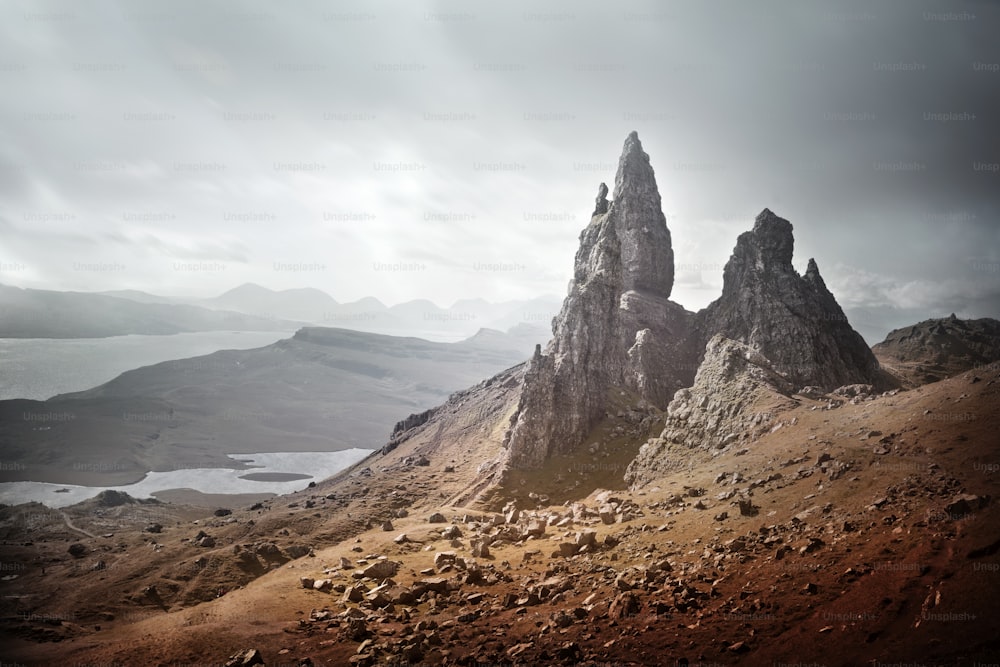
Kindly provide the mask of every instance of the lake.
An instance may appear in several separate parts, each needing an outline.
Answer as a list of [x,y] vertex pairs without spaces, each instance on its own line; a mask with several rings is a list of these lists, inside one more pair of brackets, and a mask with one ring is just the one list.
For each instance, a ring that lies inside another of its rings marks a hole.
[[58,394],[86,390],[109,381],[126,371],[170,360],[199,356],[225,349],[248,349],[261,347],[292,336],[293,332],[247,332],[215,331],[164,335],[130,335],[105,338],[71,339],[22,339],[0,338],[0,400],[19,398],[43,400]]
[[204,468],[148,473],[144,479],[134,484],[110,487],[93,487],[35,482],[14,482],[0,483],[0,503],[11,505],[35,501],[53,508],[65,507],[93,497],[106,489],[124,492],[135,498],[150,498],[157,492],[172,489],[189,489],[210,494],[249,494],[264,493],[287,494],[307,487],[309,481],[319,481],[331,476],[371,454],[373,450],[356,448],[333,452],[300,452],[233,454],[228,457],[253,467],[248,469]]

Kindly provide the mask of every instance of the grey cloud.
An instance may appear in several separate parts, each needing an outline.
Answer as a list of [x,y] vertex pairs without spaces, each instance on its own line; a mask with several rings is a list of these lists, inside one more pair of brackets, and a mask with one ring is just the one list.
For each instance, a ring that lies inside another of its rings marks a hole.
[[[653,161],[680,265],[676,298],[690,308],[701,308],[719,292],[722,267],[736,239],[767,206],[795,224],[797,266],[813,255],[838,296],[855,307],[890,309],[897,298],[928,314],[947,303],[964,302],[970,315],[997,314],[998,274],[969,267],[996,260],[1000,148],[997,127],[1000,50],[994,40],[1000,9],[990,2],[776,3],[630,1],[621,5],[591,2],[406,2],[274,3],[216,1],[152,5],[104,0],[87,9],[59,2],[3,8],[0,24],[0,117],[0,216],[18,224],[0,243],[0,256],[15,254],[34,271],[0,275],[0,282],[46,287],[68,283],[104,290],[112,277],[67,273],[65,267],[83,246],[104,261],[127,263],[129,286],[163,292],[197,289],[207,297],[248,279],[276,288],[315,285],[344,301],[372,294],[386,301],[424,297],[443,303],[477,295],[496,300],[565,292],[579,231],[586,223],[599,181],[611,182],[621,142],[635,128]],[[178,256],[233,262],[233,270],[196,276],[156,270]],[[57,222],[21,232],[23,216],[62,212],[78,216],[72,226]],[[323,272],[279,272],[274,261],[328,262]],[[426,271],[373,271],[373,262],[424,261]],[[509,262],[526,268],[508,272],[470,270],[472,263]],[[882,300],[862,303],[863,283]],[[138,269],[137,258],[164,258]]]

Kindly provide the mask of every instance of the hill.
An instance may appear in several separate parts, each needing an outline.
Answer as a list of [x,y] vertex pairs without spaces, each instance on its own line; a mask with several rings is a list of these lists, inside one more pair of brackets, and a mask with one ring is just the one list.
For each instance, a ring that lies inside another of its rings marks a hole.
[[132,299],[99,294],[26,289],[0,285],[0,338],[88,338],[135,334],[157,335],[199,331],[237,330],[242,331],[293,331],[297,326],[295,322],[228,311],[216,311],[192,305],[136,301]]
[[[33,524],[34,544],[4,546],[4,561],[24,564],[5,585],[3,633],[8,658],[32,665],[78,662],[162,665],[195,660],[220,665],[239,651],[258,649],[265,664],[374,665],[391,661],[430,664],[616,664],[627,665],[812,663],[839,665],[910,663],[949,665],[986,663],[1000,655],[1000,617],[995,613],[998,489],[993,434],[999,426],[1000,372],[970,373],[908,391],[847,401],[832,409],[826,400],[805,399],[774,416],[781,425],[740,451],[692,451],[682,466],[638,490],[607,482],[615,460],[580,447],[525,484],[513,499],[469,506],[467,490],[486,451],[463,451],[476,429],[456,448],[442,442],[412,439],[312,488],[222,516],[186,514],[172,505],[68,508],[65,513],[94,539],[68,529],[57,513],[40,507],[0,508],[0,526]],[[517,376],[514,370],[455,397],[449,408],[460,421],[472,419],[471,403],[505,410],[504,386]],[[629,428],[629,418],[614,417],[601,427],[612,438]],[[77,558],[66,551],[73,542],[83,545]]]
[[989,318],[963,320],[953,316],[929,320],[891,331],[883,341],[875,345],[872,349],[883,366],[901,378],[910,386],[914,386],[943,379],[967,370],[987,369],[1000,363],[1000,321]]
[[125,484],[141,478],[148,471],[233,465],[225,454],[288,451],[331,451],[382,446],[394,422],[446,400],[453,391],[522,361],[531,343],[499,333],[458,343],[446,344],[338,329],[302,328],[292,338],[252,350],[224,350],[205,356],[165,362],[130,371],[99,387],[42,401],[0,401],[0,459],[18,464],[0,472],[0,481],[30,480],[95,485]]

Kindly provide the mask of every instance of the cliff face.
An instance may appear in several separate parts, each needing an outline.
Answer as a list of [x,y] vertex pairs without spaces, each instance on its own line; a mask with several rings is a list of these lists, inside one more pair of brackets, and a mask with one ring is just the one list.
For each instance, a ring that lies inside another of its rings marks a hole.
[[511,464],[527,468],[542,463],[550,453],[569,450],[580,443],[604,412],[611,388],[627,389],[658,406],[665,407],[675,391],[693,381],[693,315],[669,300],[674,274],[672,246],[652,168],[635,132],[626,139],[616,176],[613,201],[607,202],[607,186],[601,184],[593,217],[581,236],[569,293],[553,326],[553,337],[543,355],[539,349],[526,370],[521,400],[508,440]]
[[824,283],[814,260],[810,259],[805,276],[800,276],[791,264],[794,240],[790,223],[766,209],[756,217],[753,229],[740,235],[733,253],[724,270],[724,284],[722,296],[698,314],[699,339],[706,342],[717,333],[744,343],[762,354],[776,370],[797,386],[814,385],[828,391],[846,384],[880,384],[879,365],[863,338],[852,328],[842,310]]
[[717,334],[708,343],[693,385],[678,391],[669,405],[665,426],[660,436],[645,443],[626,470],[625,481],[631,486],[639,486],[664,475],[693,448],[718,449],[751,441],[771,428],[773,412],[796,405],[790,396],[796,389],[783,375],[777,372],[765,356],[750,346]]
[[605,413],[611,390],[626,390],[664,410],[678,390],[692,385],[709,343],[716,334],[740,344],[764,360],[770,372],[794,389],[812,385],[828,391],[845,384],[879,384],[879,366],[868,347],[851,326],[811,260],[803,277],[792,266],[793,243],[792,224],[766,209],[757,218],[752,230],[741,234],[725,270],[722,296],[696,315],[669,300],[674,278],[673,250],[650,160],[634,131],[626,140],[618,166],[612,201],[607,200],[608,187],[601,183],[592,220],[582,232],[569,293],[553,326],[553,337],[544,352],[539,348],[526,369],[521,397],[507,440],[510,464],[516,467],[537,467],[553,453],[567,452],[580,444]]

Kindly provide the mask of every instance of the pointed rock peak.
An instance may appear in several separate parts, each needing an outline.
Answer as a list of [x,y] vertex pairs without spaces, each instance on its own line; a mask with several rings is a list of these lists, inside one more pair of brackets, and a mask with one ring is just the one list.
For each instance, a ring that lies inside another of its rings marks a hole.
[[807,267],[806,271],[803,277],[808,282],[815,286],[826,290],[825,282],[820,274],[819,270],[814,258],[810,258]]
[[656,191],[655,178],[648,154],[644,152],[637,134],[634,130],[626,138],[616,174],[614,196],[616,200],[626,191],[633,191],[646,192],[651,189]]
[[623,291],[645,291],[669,298],[674,281],[674,265],[671,238],[663,211],[654,173],[649,157],[643,150],[636,133],[632,132],[626,139],[616,175],[614,199],[609,208],[609,217],[620,245]]
[[761,213],[756,216],[754,228],[754,232],[766,232],[777,231],[786,232],[791,235],[792,226],[789,221],[777,215],[766,207]]
[[602,182],[599,187],[598,194],[596,200],[596,206],[593,215],[602,215],[608,211],[608,204],[607,195],[609,191],[607,185]]
[[628,135],[624,145],[623,154],[634,153],[643,153],[641,143],[638,137],[637,131],[633,130]]
[[753,245],[759,251],[761,260],[766,264],[778,264],[790,266],[792,258],[794,245],[793,228],[789,221],[778,216],[766,208],[756,217],[754,227],[751,233],[741,235],[739,241]]
[[755,222],[759,223],[768,219],[778,217],[768,208],[764,208],[756,217]]

